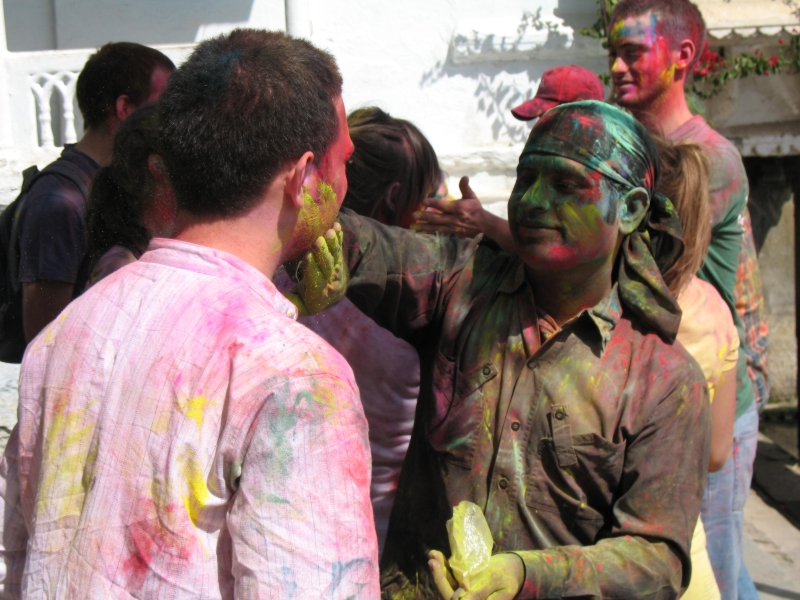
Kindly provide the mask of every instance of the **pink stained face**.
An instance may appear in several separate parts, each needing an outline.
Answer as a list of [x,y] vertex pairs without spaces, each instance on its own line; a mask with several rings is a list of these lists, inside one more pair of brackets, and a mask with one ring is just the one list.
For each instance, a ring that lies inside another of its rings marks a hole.
[[335,102],[337,112],[338,130],[336,139],[327,152],[318,163],[317,174],[319,181],[328,184],[336,195],[336,214],[341,205],[347,192],[348,187],[346,173],[346,165],[354,151],[354,145],[349,135],[349,131],[345,109],[342,98],[340,96]]
[[509,223],[518,255],[533,271],[551,271],[576,268],[593,264],[602,265],[613,259],[619,235],[619,200],[604,177],[597,172],[575,161],[561,157],[538,154],[523,154],[519,163],[516,183],[509,202]]
[[631,109],[646,110],[662,98],[674,79],[676,54],[670,49],[669,40],[657,31],[658,15],[648,12],[642,15],[617,20],[612,25],[608,43],[609,64],[616,101],[620,106]]
[[335,103],[337,114],[338,130],[336,139],[326,153],[310,167],[304,180],[304,206],[299,216],[299,232],[303,247],[310,245],[316,238],[333,226],[348,188],[346,173],[346,164],[355,149],[350,137],[344,105],[340,96]]
[[174,71],[165,69],[161,67],[157,67],[152,71],[151,82],[151,92],[145,102],[146,103],[153,102],[157,100],[163,92],[166,86],[168,80]]

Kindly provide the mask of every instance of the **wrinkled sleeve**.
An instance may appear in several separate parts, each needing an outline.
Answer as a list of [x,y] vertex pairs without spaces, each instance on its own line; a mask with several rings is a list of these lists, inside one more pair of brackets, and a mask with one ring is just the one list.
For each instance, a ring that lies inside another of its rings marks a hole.
[[27,283],[44,280],[73,283],[77,281],[80,264],[87,247],[85,224],[85,218],[82,212],[83,199],[78,190],[67,184],[59,188],[37,193],[37,188],[48,178],[42,178],[31,190],[30,195],[26,200],[26,207],[19,234],[20,254],[19,281]]
[[742,348],[746,358],[748,374],[753,382],[756,401],[759,409],[765,405],[769,397],[770,387],[767,364],[768,328],[766,317],[759,264],[748,210],[743,215],[744,234],[742,248],[739,260],[737,280],[734,295],[736,310],[741,321],[744,333]]
[[290,379],[262,391],[262,409],[252,428],[250,442],[239,474],[235,468],[231,476],[236,492],[228,518],[232,547],[232,570],[235,581],[235,598],[245,600],[263,598],[328,599],[353,598],[366,600],[379,597],[377,543],[369,494],[370,478],[370,455],[366,422],[355,385],[344,377],[325,373]]
[[0,598],[7,599],[21,598],[21,585],[25,562],[28,536],[21,508],[18,466],[19,436],[17,424],[12,431],[0,464],[0,503],[3,512],[0,553],[3,557],[0,561]]
[[351,273],[347,296],[356,306],[380,325],[402,338],[406,339],[441,316],[458,277],[475,253],[480,239],[462,240],[455,236],[429,235],[383,225],[369,218],[357,216],[352,211],[342,210],[339,217],[345,236],[345,248]]
[[[701,378],[693,378],[660,404],[643,430],[628,442],[620,495],[614,505],[614,519],[603,539],[591,546],[567,546],[538,551],[516,551],[526,565],[526,579],[519,598],[628,598],[677,599],[689,580],[691,569],[689,550],[693,531],[700,512],[705,483],[710,436],[710,404],[707,399],[707,386]],[[687,436],[686,431],[707,431],[707,435]],[[670,460],[655,460],[666,455]]]

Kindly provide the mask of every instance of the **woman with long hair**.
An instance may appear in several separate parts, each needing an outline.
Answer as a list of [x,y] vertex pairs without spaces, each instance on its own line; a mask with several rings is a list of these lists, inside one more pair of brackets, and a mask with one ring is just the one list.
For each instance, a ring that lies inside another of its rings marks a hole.
[[161,160],[157,153],[158,123],[158,112],[155,104],[148,104],[138,109],[123,122],[115,135],[111,164],[99,170],[92,183],[87,214],[88,234],[88,251],[82,267],[87,288],[125,265],[138,260],[145,251],[152,237],[170,237],[177,206]]
[[[402,466],[411,436],[420,384],[419,357],[415,348],[379,326],[346,299],[314,316],[303,317],[299,320],[328,342],[346,358],[354,372],[368,424],[373,463],[371,487],[371,497],[379,546],[382,550]],[[423,208],[422,202],[438,193],[447,194],[446,189],[441,189],[443,178],[434,149],[420,130],[410,122],[395,118],[377,107],[354,110],[347,118],[355,150],[347,165],[348,191],[341,207],[390,225],[408,227],[414,212]],[[279,289],[288,289],[287,276],[276,279]]]
[[[677,339],[700,365],[708,381],[709,395],[712,402],[712,430],[709,472],[713,473],[723,467],[731,451],[734,430],[736,395],[736,368],[739,340],[729,308],[713,286],[695,276],[706,257],[711,237],[708,162],[704,148],[696,143],[674,143],[654,134],[662,168],[659,191],[672,200],[681,221],[685,245],[683,254],[664,275],[664,279],[677,299],[683,313]],[[719,600],[720,594],[706,550],[706,538],[702,522],[699,518],[692,544],[692,576],[690,586],[681,598],[689,600]]]

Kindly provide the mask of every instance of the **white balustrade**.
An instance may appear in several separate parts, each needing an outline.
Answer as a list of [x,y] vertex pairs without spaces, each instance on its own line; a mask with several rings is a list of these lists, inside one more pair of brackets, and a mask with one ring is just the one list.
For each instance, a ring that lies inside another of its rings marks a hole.
[[[33,164],[43,167],[57,157],[64,143],[75,143],[83,133],[77,130],[76,121],[80,122],[79,115],[75,115],[75,91],[78,75],[94,49],[64,50],[29,52],[4,52],[0,49],[0,113],[0,181],[0,208],[14,198],[18,192],[22,170]],[[194,44],[156,46],[178,65],[184,61],[194,48]],[[54,123],[58,131],[53,131]]]
[[79,72],[73,71],[59,71],[55,73],[39,72],[29,75],[30,88],[36,98],[37,114],[40,136],[40,148],[55,148],[52,126],[51,102],[53,91],[57,90],[59,94],[61,114],[63,118],[61,137],[64,143],[75,143],[77,139],[73,106],[74,104],[75,88]]

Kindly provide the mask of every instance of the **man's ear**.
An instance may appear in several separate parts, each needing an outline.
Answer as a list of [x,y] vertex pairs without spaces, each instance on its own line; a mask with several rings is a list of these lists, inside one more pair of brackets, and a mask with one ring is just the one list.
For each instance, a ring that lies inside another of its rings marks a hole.
[[625,193],[619,200],[620,204],[619,209],[620,213],[619,230],[624,235],[628,235],[637,229],[649,209],[650,199],[648,192],[644,188],[638,187]]
[[136,110],[136,106],[127,95],[120,95],[116,100],[114,109],[115,109],[114,115],[120,122],[125,120],[130,114]]
[[689,39],[684,39],[679,45],[677,51],[677,59],[675,64],[677,70],[687,70],[689,66],[695,58],[697,52],[699,51],[694,42]]
[[164,179],[166,174],[166,169],[160,156],[156,154],[150,154],[148,157],[148,169],[150,173],[155,179],[160,180]]
[[286,175],[284,191],[286,197],[294,206],[299,211],[304,205],[304,194],[306,190],[306,179],[310,175],[313,168],[314,155],[311,151],[307,151],[295,162],[289,166],[288,171]]

